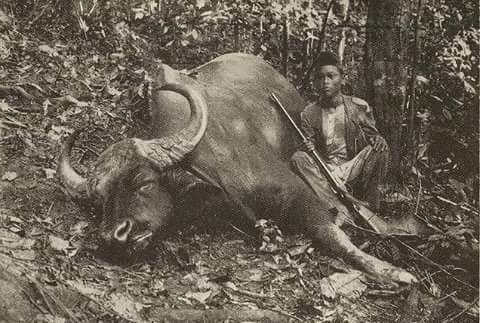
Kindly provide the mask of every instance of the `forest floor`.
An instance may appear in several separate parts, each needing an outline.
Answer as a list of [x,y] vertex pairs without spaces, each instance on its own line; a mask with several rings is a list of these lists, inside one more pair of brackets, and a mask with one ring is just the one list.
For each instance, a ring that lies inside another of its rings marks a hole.
[[76,129],[87,126],[73,156],[79,170],[84,171],[108,145],[128,136],[144,136],[148,131],[148,113],[145,90],[148,73],[133,49],[125,50],[107,42],[102,48],[87,41],[60,37],[60,32],[48,35],[11,29],[0,35],[0,137],[2,153],[0,159],[0,288],[4,305],[0,305],[0,321],[72,322],[100,322],[203,321],[260,321],[263,315],[265,321],[326,322],[473,322],[478,320],[478,261],[467,259],[457,246],[464,246],[466,234],[472,235],[478,245],[478,213],[445,203],[435,198],[435,192],[444,192],[446,188],[412,186],[413,199],[385,207],[387,214],[397,216],[413,212],[436,228],[428,237],[411,237],[407,240],[353,232],[355,243],[367,251],[410,270],[421,282],[413,287],[396,287],[380,285],[341,261],[327,256],[302,236],[284,236],[269,224],[273,241],[267,248],[259,246],[261,239],[238,231],[227,224],[187,226],[156,245],[150,259],[132,259],[125,265],[111,264],[97,254],[98,241],[96,237],[98,218],[87,210],[80,210],[64,193],[55,173],[56,161],[62,141]]

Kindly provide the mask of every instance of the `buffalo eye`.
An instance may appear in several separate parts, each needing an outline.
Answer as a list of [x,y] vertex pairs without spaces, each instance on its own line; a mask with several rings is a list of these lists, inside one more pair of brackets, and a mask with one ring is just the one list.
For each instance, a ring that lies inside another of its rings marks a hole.
[[142,183],[142,184],[138,186],[137,192],[142,195],[148,195],[149,193],[152,189],[154,182],[152,181],[148,181],[150,182]]

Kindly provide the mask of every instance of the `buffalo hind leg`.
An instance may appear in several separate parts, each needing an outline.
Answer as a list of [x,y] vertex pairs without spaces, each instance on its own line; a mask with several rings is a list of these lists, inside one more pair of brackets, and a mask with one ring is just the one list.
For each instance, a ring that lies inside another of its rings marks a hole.
[[413,283],[417,281],[415,277],[405,270],[395,266],[385,261],[379,259],[364,252],[354,245],[346,234],[339,227],[332,223],[322,223],[324,224],[314,226],[310,228],[314,240],[319,241],[323,246],[328,248],[332,253],[343,258],[368,274],[372,275],[375,279],[383,283],[390,283],[394,282],[403,283]]
[[412,283],[416,282],[416,278],[405,270],[388,263],[366,253],[355,246],[347,235],[334,223],[336,219],[328,210],[333,206],[342,213],[347,212],[346,209],[330,189],[318,189],[323,194],[315,195],[308,185],[291,185],[292,198],[288,213],[291,218],[296,221],[303,218],[305,229],[314,241],[321,243],[322,246],[328,249],[331,253],[344,259],[372,276],[377,280],[386,283],[398,282],[401,283]]

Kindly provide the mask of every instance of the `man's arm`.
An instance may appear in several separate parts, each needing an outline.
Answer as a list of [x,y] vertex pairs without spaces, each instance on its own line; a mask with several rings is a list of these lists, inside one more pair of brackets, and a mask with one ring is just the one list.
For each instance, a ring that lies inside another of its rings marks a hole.
[[367,142],[371,144],[374,150],[379,151],[384,151],[388,149],[388,145],[384,138],[381,135],[375,125],[375,121],[370,107],[367,102],[358,98],[352,98],[353,101],[358,107],[361,110],[359,114],[359,121],[361,129],[365,135]]

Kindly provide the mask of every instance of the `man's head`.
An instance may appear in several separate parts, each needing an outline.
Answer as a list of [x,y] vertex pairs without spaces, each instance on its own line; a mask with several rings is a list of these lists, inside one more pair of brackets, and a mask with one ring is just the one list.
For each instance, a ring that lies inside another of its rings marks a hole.
[[343,80],[343,70],[335,54],[326,51],[320,53],[318,58],[315,64],[315,71],[314,86],[321,91],[319,92],[323,97],[332,99],[341,93],[341,89]]

